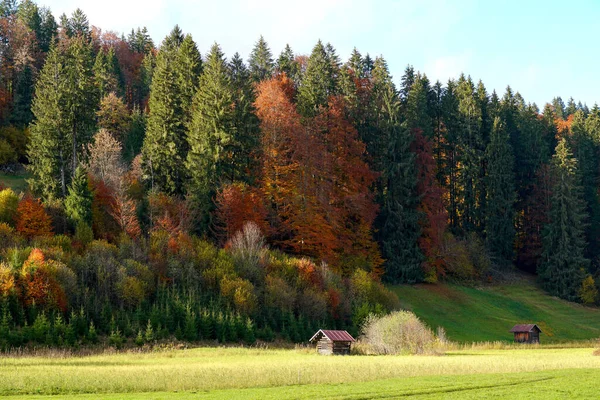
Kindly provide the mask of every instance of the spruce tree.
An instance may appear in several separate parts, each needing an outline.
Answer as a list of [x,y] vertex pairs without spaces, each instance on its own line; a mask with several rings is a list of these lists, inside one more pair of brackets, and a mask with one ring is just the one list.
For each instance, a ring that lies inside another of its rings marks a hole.
[[215,43],[207,56],[203,72],[200,78],[199,89],[195,96],[190,127],[188,134],[189,151],[186,164],[190,178],[188,192],[196,199],[205,219],[201,229],[205,230],[209,211],[213,209],[212,198],[221,182],[232,182],[239,179],[243,176],[243,163],[240,159],[243,150],[235,129],[235,122],[234,93],[231,81],[230,71],[220,47]]
[[276,69],[280,72],[284,73],[291,79],[295,81],[298,79],[299,70],[299,66],[295,59],[295,56],[289,44],[286,44],[286,46],[282,52],[277,60],[276,65]]
[[270,78],[272,74],[274,66],[272,55],[267,43],[261,34],[259,39],[256,43],[250,55],[249,62],[250,75],[253,81],[258,82]]
[[382,209],[376,221],[376,225],[379,231],[378,238],[381,244],[382,254],[386,260],[384,277],[387,281],[395,283],[413,283],[422,281],[423,275],[421,264],[423,257],[418,245],[418,239],[420,235],[419,216],[417,209],[419,201],[416,194],[417,174],[415,159],[415,155],[411,150],[413,136],[399,123],[400,101],[393,85],[384,71],[377,71],[381,94],[378,112],[379,116],[380,138],[388,138],[384,143],[388,144],[384,154],[381,192],[382,200]]
[[433,135],[433,126],[429,104],[429,83],[426,77],[422,77],[420,74],[417,74],[414,80],[414,82],[407,95],[405,111],[405,121],[407,128],[411,131],[420,130],[427,139],[432,139]]
[[491,134],[491,139],[486,151],[487,165],[486,181],[487,195],[485,229],[487,244],[492,254],[502,262],[511,262],[513,255],[513,247],[515,235],[514,222],[515,187],[514,182],[514,157],[508,135],[503,126],[501,120],[497,117],[494,122]]
[[247,171],[247,175],[240,178],[245,181],[251,183],[251,176],[255,169],[258,157],[256,153],[258,149],[260,140],[259,121],[256,115],[254,106],[255,98],[252,82],[249,78],[251,73],[246,67],[240,55],[236,53],[229,64],[233,94],[235,111],[233,124],[240,147],[241,153],[237,156],[240,163],[240,169]]
[[320,39],[317,44],[313,49],[307,63],[306,70],[303,76],[298,92],[298,109],[302,116],[307,117],[314,117],[318,112],[319,108],[327,105],[329,96],[334,94],[336,85],[335,75],[330,57]]
[[175,65],[177,76],[179,91],[181,98],[181,105],[184,116],[183,122],[186,127],[189,123],[191,118],[191,108],[193,99],[198,89],[198,83],[200,75],[202,71],[202,62],[200,53],[197,48],[196,44],[193,40],[191,35],[187,34],[183,40],[178,50],[177,59]]
[[479,182],[482,177],[481,169],[485,146],[481,135],[482,113],[471,77],[460,76],[456,90],[458,101],[459,131],[454,144],[457,148],[458,154],[457,198],[460,217],[460,227],[463,234],[480,230],[485,222],[481,220],[480,199],[486,194],[479,191],[481,187]]
[[34,120],[31,126],[31,138],[28,153],[32,175],[31,186],[34,191],[45,198],[66,197],[67,188],[79,162],[83,158],[82,149],[91,141],[95,120],[95,112],[99,105],[92,73],[91,45],[79,37],[70,41],[68,48],[60,50],[56,47],[51,48],[45,64],[39,76],[32,108]]
[[391,139],[386,167],[384,171],[386,188],[383,207],[381,211],[381,227],[380,238],[382,246],[382,255],[386,260],[384,277],[388,281],[394,283],[413,283],[422,281],[424,277],[421,266],[423,256],[418,246],[418,239],[420,235],[419,216],[417,211],[418,203],[416,192],[417,176],[414,153],[410,149],[413,139],[407,130],[396,123],[392,123],[389,127]]
[[568,147],[564,137],[557,146],[552,161],[552,176],[553,182],[549,218],[549,222],[544,229],[542,257],[538,268],[539,278],[544,288],[552,294],[570,301],[578,301],[578,292],[586,270],[589,265],[589,260],[585,258],[584,253],[586,244],[584,231],[587,217],[578,172],[578,164]]
[[178,49],[177,44],[183,42],[180,29],[176,27],[164,41],[161,50],[158,54],[154,70],[148,106],[150,110],[147,123],[147,129],[142,150],[145,171],[150,178],[151,186],[170,194],[182,193],[186,172],[184,163],[186,156],[187,144],[185,138],[185,115],[183,111],[182,95],[176,66],[178,59]]
[[[97,53],[93,69],[95,81],[100,99],[112,92],[117,94],[118,88],[118,77],[114,70],[114,65],[108,51],[102,48]],[[114,58],[114,50],[112,50],[112,58]]]
[[29,168],[33,178],[29,181],[31,190],[47,199],[62,195],[66,196],[68,182],[70,153],[72,149],[68,140],[68,130],[62,108],[64,93],[63,89],[64,85],[63,80],[65,66],[56,47],[52,47],[49,53],[36,85],[35,97],[32,106],[32,111],[35,117],[30,129],[31,136],[28,150]]
[[73,226],[76,226],[81,223],[91,226],[92,222],[92,204],[93,196],[89,188],[87,174],[84,168],[78,167],[75,172],[75,175],[69,188],[69,192],[65,200],[65,211]]
[[576,110],[573,115],[573,119],[571,127],[571,147],[573,150],[573,154],[578,163],[578,173],[580,181],[582,185],[583,197],[586,207],[586,212],[589,216],[589,222],[586,226],[585,233],[587,245],[586,250],[586,255],[589,259],[595,257],[600,249],[600,201],[598,193],[598,183],[600,179],[598,165],[598,145],[596,140],[600,139],[598,132],[593,125],[593,122],[588,124],[582,110]]

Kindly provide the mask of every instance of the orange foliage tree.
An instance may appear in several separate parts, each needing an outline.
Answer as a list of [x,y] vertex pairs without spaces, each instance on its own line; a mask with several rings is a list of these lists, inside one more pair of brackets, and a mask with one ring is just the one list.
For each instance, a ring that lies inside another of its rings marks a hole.
[[36,236],[52,236],[52,223],[51,219],[45,210],[39,199],[35,199],[30,195],[26,195],[19,203],[17,210],[17,224],[16,229],[20,234],[29,239]]
[[313,256],[324,260],[339,268],[355,263],[375,267],[382,263],[376,244],[371,237],[371,226],[376,215],[377,209],[369,189],[376,177],[363,160],[365,148],[352,124],[345,118],[345,104],[341,99],[331,98],[329,106],[314,118],[302,120],[292,101],[294,90],[290,80],[284,74],[262,82],[257,87],[258,96],[255,104],[261,124],[263,150],[261,185],[267,204],[271,207],[270,220],[273,229],[272,238],[275,243],[295,253]]
[[52,270],[52,262],[46,261],[44,255],[40,249],[35,248],[31,252],[28,258],[23,264],[19,280],[21,291],[22,301],[27,306],[35,306],[42,309],[58,309],[64,312],[67,308],[67,302],[64,290],[56,279]]

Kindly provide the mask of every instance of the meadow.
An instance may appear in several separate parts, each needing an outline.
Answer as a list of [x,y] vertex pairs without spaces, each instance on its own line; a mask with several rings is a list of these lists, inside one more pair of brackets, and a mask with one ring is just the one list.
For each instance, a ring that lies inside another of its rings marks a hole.
[[512,341],[512,334],[508,331],[517,323],[536,323],[544,331],[540,338],[543,343],[556,343],[594,339],[600,337],[600,309],[596,307],[588,307],[560,299],[547,294],[536,285],[531,277],[523,276],[516,283],[478,287],[470,287],[439,283],[435,285],[401,285],[390,288],[398,295],[402,309],[412,311],[429,326],[435,330],[439,325],[445,329],[449,340],[459,342]]
[[76,398],[97,398],[100,393],[104,399],[171,398],[241,399],[322,398],[351,399],[413,397],[422,398],[480,398],[484,395],[499,398],[515,397],[532,398],[592,398],[597,395],[597,383],[600,378],[600,357],[593,355],[593,348],[506,347],[493,350],[482,350],[476,346],[464,346],[440,356],[318,356],[312,348],[282,349],[248,348],[203,348],[154,352],[107,353],[81,357],[56,353],[51,356],[8,356],[0,359],[0,396],[7,396],[11,399]]

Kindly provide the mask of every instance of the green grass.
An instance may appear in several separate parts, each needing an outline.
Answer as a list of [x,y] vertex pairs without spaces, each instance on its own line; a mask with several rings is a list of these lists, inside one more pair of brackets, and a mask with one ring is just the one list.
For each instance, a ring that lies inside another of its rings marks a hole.
[[600,338],[600,309],[580,305],[564,301],[548,295],[529,281],[524,280],[517,284],[476,288],[471,288],[445,284],[431,285],[399,286],[392,288],[399,297],[402,307],[412,311],[434,329],[439,325],[445,329],[450,340],[461,342],[488,341],[512,341],[512,334],[508,332],[516,323],[537,323],[544,332],[540,338],[543,343],[550,343]]
[[277,350],[230,348],[206,348],[165,352],[109,354],[85,357],[5,357],[0,360],[0,395],[13,399],[89,399],[93,398],[116,399],[178,399],[189,398],[212,399],[298,399],[321,398],[355,399],[414,397],[421,398],[480,398],[492,395],[497,398],[594,398],[597,394],[597,383],[600,378],[600,357],[592,355],[593,349],[541,349],[466,351],[454,351],[445,356],[360,356],[330,357],[316,355],[314,350]]
[[24,172],[15,174],[8,174],[0,172],[0,185],[2,185],[13,189],[16,193],[25,192],[29,189],[26,180],[30,178],[30,174],[28,172]]

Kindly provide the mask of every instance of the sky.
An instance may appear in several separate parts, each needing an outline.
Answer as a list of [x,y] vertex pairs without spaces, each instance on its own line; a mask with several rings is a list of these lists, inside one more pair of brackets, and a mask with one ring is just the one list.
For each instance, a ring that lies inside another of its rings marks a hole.
[[407,64],[428,75],[431,81],[441,80],[444,84],[450,78],[457,78],[462,71],[477,81],[481,79],[490,93],[495,89],[501,96],[508,85],[522,94],[527,102],[535,102],[541,107],[558,95],[566,101],[570,97],[589,105],[600,103],[600,21],[600,0],[495,0],[360,0],[215,0],[207,1],[173,0],[38,0],[37,4],[49,7],[57,19],[63,12],[69,15],[78,7],[86,13],[90,22],[104,31],[129,32],[133,28],[146,26],[155,43],[159,44],[177,23],[185,33],[191,33],[203,55],[214,42],[218,42],[228,57],[237,51],[246,59],[260,35],[264,36],[276,57],[288,42],[296,54],[308,54],[319,39],[332,44],[345,62],[355,46],[363,55],[384,56],[397,84]]

